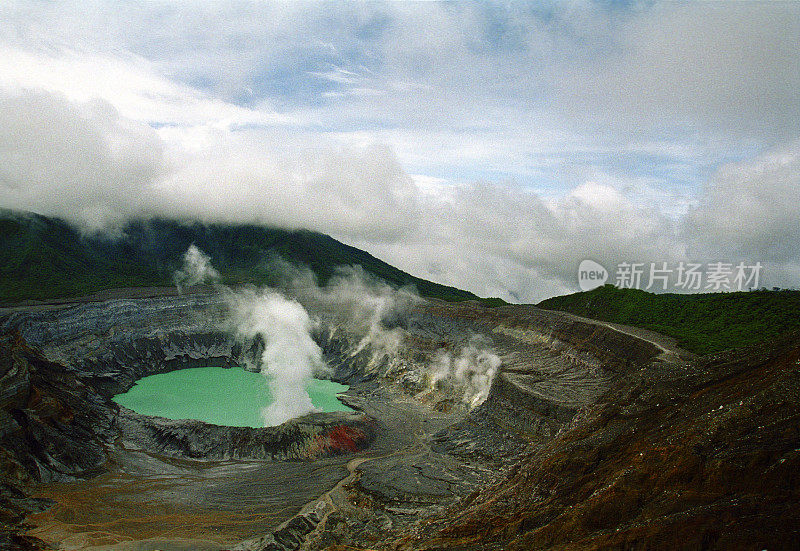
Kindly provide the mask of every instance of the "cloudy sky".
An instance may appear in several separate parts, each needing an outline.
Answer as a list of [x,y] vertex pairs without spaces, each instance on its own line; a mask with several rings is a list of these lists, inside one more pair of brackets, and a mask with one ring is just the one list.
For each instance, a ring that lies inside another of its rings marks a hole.
[[623,262],[762,263],[761,284],[800,287],[800,2],[446,2],[82,2],[6,1],[0,8],[0,206],[67,218],[89,231],[112,228],[135,216],[168,215],[212,221],[241,221],[321,230],[419,276],[508,300],[529,302],[578,289],[577,266],[588,257],[611,269]]

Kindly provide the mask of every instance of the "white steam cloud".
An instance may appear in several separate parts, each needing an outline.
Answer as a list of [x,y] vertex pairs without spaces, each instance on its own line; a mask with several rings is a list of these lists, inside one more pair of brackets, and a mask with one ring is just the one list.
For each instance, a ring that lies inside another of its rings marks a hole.
[[[352,345],[348,353],[351,357],[367,353],[367,369],[386,366],[396,359],[407,334],[404,326],[411,309],[422,300],[411,287],[396,289],[366,272],[359,266],[341,267],[325,286],[319,286],[311,269],[293,265],[281,259],[274,259],[269,266],[282,290],[248,288],[236,291],[223,286],[231,314],[231,331],[244,340],[262,340],[265,345],[257,366],[269,382],[274,401],[262,409],[265,426],[274,426],[294,418],[316,411],[307,390],[312,377],[329,375],[321,349],[312,336],[322,321],[309,315],[309,311],[328,316],[330,332],[344,331]],[[473,408],[484,401],[501,361],[492,351],[488,339],[475,335],[455,354],[443,349],[438,350],[431,361],[412,367],[432,389],[449,387],[447,392],[460,396],[463,403]],[[190,285],[220,278],[207,255],[193,245],[184,254],[184,267],[175,274],[176,283]],[[298,297],[288,299],[284,293]]]
[[[261,410],[265,426],[275,426],[294,418],[316,411],[307,389],[312,378],[325,372],[326,368],[320,347],[315,343],[311,335],[313,324],[304,307],[296,301],[286,298],[279,293],[268,289],[258,290],[250,289],[234,290],[223,287],[231,313],[231,323],[233,331],[240,339],[263,339],[264,346],[259,365],[261,372],[268,380],[273,400]],[[185,285],[193,285],[219,279],[219,272],[212,266],[210,257],[193,244],[185,252],[183,268],[173,275],[179,290]]]
[[208,282],[212,282],[218,280],[220,276],[218,272],[211,264],[210,257],[193,244],[187,250],[183,258],[184,262],[183,267],[174,273],[174,280],[176,285],[181,292],[185,286],[192,286]]
[[356,336],[359,341],[351,352],[354,356],[369,347],[376,359],[396,352],[404,337],[404,332],[399,326],[412,307],[422,300],[412,287],[393,288],[384,281],[364,271],[361,266],[340,266],[324,286],[320,286],[314,273],[306,267],[299,267],[277,257],[269,263],[269,272],[278,275],[278,286],[299,299],[308,309],[328,312],[335,317],[337,326]]
[[[286,288],[301,296],[311,304],[334,312],[339,325],[357,338],[357,343],[349,353],[354,356],[367,349],[371,355],[371,365],[379,365],[386,357],[395,358],[408,334],[403,327],[404,321],[414,306],[422,300],[410,287],[396,289],[367,273],[359,266],[339,268],[338,274],[330,279],[325,287],[319,287],[312,272],[307,269],[300,269],[280,261],[273,267],[284,275]],[[492,349],[490,340],[480,335],[473,335],[466,343],[456,348],[457,353],[441,347],[434,353],[432,359],[419,367],[423,381],[427,381],[430,390],[438,389],[457,396],[467,407],[474,408],[487,398],[493,380],[502,362]]]
[[261,410],[266,426],[278,425],[294,418],[316,411],[306,388],[313,377],[323,373],[325,368],[321,350],[311,336],[313,325],[308,314],[301,304],[271,290],[244,290],[232,294],[233,318],[237,333],[244,338],[263,338],[265,346],[261,359],[261,372],[268,379],[274,401]]
[[475,335],[456,355],[445,349],[439,349],[436,353],[430,367],[429,377],[431,389],[449,385],[463,389],[462,401],[471,407],[479,406],[487,397],[494,377],[501,364],[501,360],[491,349],[485,338]]
[[368,274],[359,266],[339,268],[339,274],[331,279],[326,287],[316,289],[316,298],[345,316],[350,330],[362,336],[352,354],[357,354],[370,345],[375,355],[395,354],[404,337],[404,333],[400,327],[391,327],[392,323],[397,323],[420,298],[411,288],[394,289],[384,282]]

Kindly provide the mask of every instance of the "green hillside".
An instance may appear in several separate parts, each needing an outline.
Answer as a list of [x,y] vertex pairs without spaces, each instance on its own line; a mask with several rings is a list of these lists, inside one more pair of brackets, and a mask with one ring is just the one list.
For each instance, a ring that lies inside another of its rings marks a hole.
[[590,318],[651,329],[676,338],[680,346],[695,353],[704,354],[770,341],[787,332],[800,329],[800,291],[784,290],[697,294],[654,294],[634,289],[619,289],[609,284],[590,291],[552,298],[537,304],[541,308],[564,311]]
[[452,301],[478,299],[471,293],[417,278],[390,265],[359,249],[346,245],[326,235],[304,230],[292,231],[248,225],[202,224],[159,219],[131,222],[115,237],[101,235],[85,236],[63,221],[34,214],[0,212],[0,302],[11,303],[24,300],[76,296],[112,288],[173,285],[173,273],[182,266],[182,256],[192,243],[211,256],[213,264],[227,284],[246,283],[265,284],[274,282],[275,274],[270,271],[269,260],[278,256],[292,263],[310,267],[323,285],[339,266],[360,265],[364,270],[394,286],[414,285],[421,295]]

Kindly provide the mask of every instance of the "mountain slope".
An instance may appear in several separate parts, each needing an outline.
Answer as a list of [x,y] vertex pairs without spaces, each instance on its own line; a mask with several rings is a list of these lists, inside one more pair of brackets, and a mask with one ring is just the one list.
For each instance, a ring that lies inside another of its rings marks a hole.
[[655,294],[635,289],[619,289],[609,284],[590,291],[546,299],[537,305],[542,308],[563,311],[589,318],[650,329],[677,338],[679,346],[699,354],[707,354],[773,340],[793,330],[800,329],[800,317],[796,314],[800,308],[800,291],[784,290],[762,290],[746,292],[691,294]]
[[224,282],[230,284],[244,283],[267,284],[275,279],[268,262],[278,256],[294,264],[309,266],[323,285],[339,266],[360,265],[367,272],[394,286],[414,285],[421,295],[452,301],[478,299],[474,294],[415,277],[384,262],[361,250],[344,244],[326,235],[304,230],[292,231],[248,225],[185,223],[161,219],[130,222],[117,237],[83,235],[64,221],[29,213],[17,213],[0,211],[0,302],[8,303],[22,300],[74,296],[111,288],[173,285],[173,272],[181,267],[184,252],[192,243],[211,256],[214,267],[221,273]]
[[409,551],[480,550],[547,550],[570,551],[631,550],[724,550],[797,549],[800,538],[800,510],[795,505],[800,497],[800,432],[796,423],[800,412],[800,335],[795,333],[772,343],[702,358],[680,369],[665,369],[661,363],[629,373],[550,441],[535,447],[493,485],[480,490],[455,506],[421,522],[412,534],[375,548]]

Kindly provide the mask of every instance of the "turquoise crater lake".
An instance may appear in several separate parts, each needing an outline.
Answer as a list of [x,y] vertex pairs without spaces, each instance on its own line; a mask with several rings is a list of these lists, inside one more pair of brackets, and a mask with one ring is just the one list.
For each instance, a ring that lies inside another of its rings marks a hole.
[[[185,369],[141,378],[128,392],[113,397],[115,402],[140,414],[164,417],[171,419],[193,419],[218,425],[253,427],[264,427],[261,409],[273,402],[269,387],[269,382],[262,374],[249,372],[241,368],[203,367]],[[352,410],[337,399],[336,395],[348,389],[348,386],[326,380],[312,379],[307,389],[314,407],[326,412]]]

